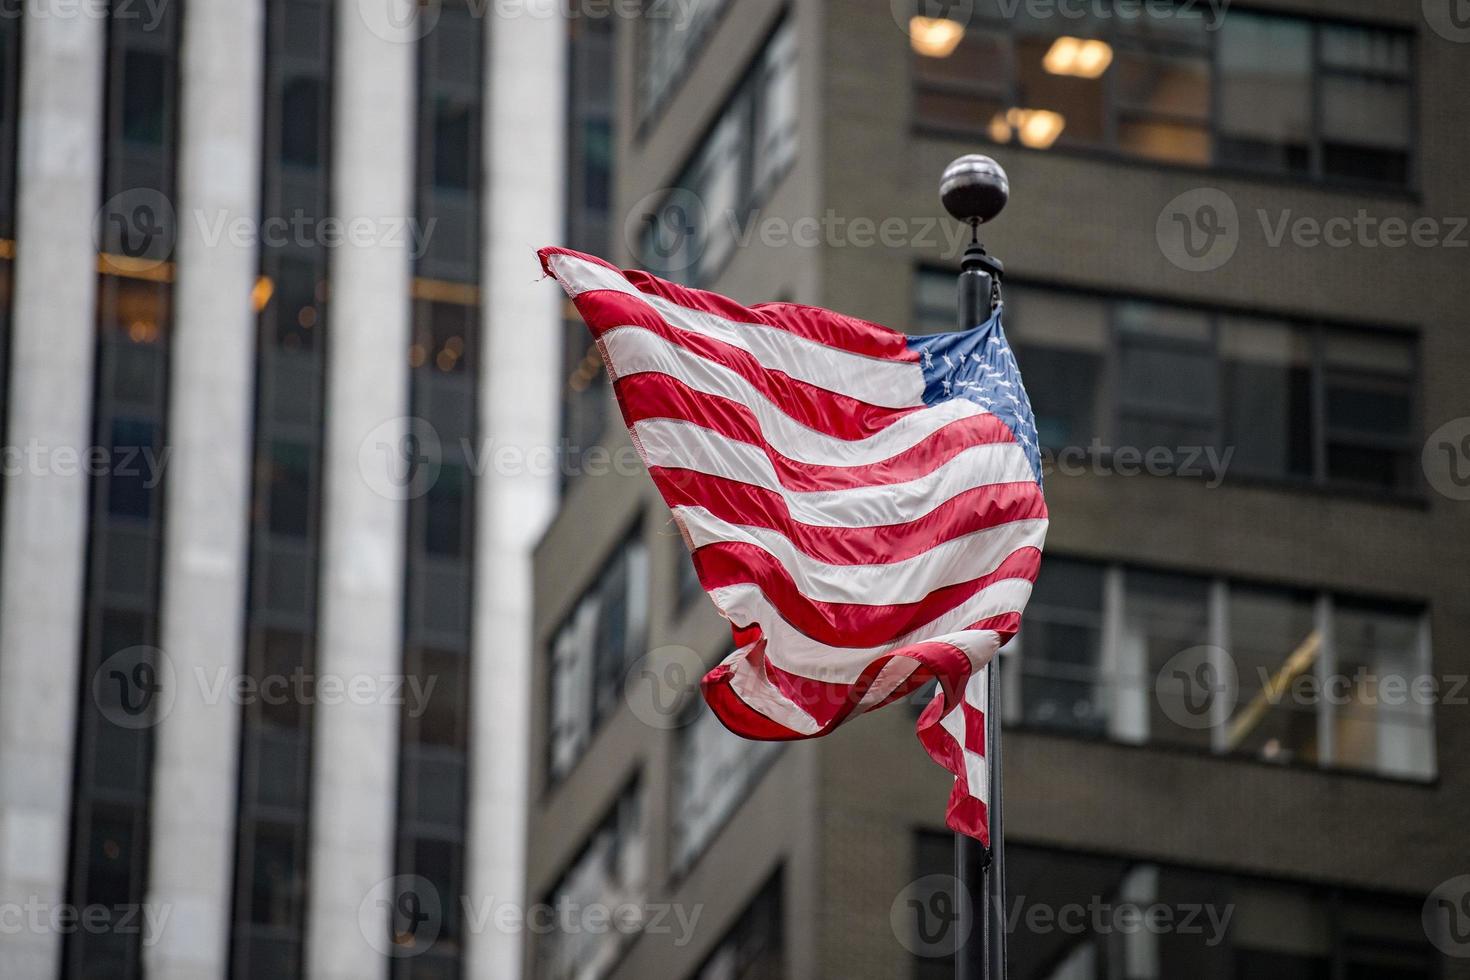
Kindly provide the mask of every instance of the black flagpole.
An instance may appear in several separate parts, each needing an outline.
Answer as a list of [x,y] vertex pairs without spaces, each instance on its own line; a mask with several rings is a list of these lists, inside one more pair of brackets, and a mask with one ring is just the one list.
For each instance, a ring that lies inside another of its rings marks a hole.
[[[968,941],[956,948],[956,980],[1006,980],[1005,892],[1000,707],[1000,657],[998,653],[990,664],[985,713],[988,819],[991,846],[988,863],[978,842],[963,834],[955,834],[956,875],[961,889],[973,900],[972,870],[983,863],[985,871],[978,918],[984,942]],[[999,303],[1002,262],[988,255],[978,240],[978,227],[996,217],[1008,201],[1008,180],[1002,167],[986,156],[968,155],[951,162],[941,179],[941,201],[954,217],[970,225],[973,235],[963,258],[958,281],[958,330],[968,330],[986,321]]]

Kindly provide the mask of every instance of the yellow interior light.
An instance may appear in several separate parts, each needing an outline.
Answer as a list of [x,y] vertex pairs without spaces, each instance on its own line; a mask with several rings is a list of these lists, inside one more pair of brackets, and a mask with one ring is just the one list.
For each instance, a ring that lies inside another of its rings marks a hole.
[[1043,58],[1043,66],[1050,74],[1095,79],[1101,76],[1111,64],[1114,56],[1112,48],[1105,41],[1064,36],[1057,39]]
[[952,54],[964,37],[965,29],[964,24],[950,19],[915,16],[910,19],[909,30],[913,49],[921,55],[934,58],[944,58]]

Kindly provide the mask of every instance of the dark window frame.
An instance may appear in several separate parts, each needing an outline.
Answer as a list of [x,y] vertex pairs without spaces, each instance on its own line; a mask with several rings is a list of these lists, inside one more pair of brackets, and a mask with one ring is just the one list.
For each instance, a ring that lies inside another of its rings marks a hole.
[[[1119,392],[1120,331],[1118,307],[1130,302],[1203,315],[1209,319],[1218,397],[1215,406],[1211,442],[1222,445],[1229,406],[1226,400],[1226,360],[1221,353],[1220,338],[1224,320],[1257,321],[1266,326],[1284,324],[1297,335],[1305,337],[1311,350],[1312,445],[1313,471],[1310,478],[1254,472],[1226,476],[1227,485],[1261,484],[1415,506],[1425,505],[1426,487],[1417,467],[1410,467],[1410,483],[1388,488],[1333,478],[1327,467],[1328,424],[1326,402],[1327,376],[1326,351],[1331,340],[1359,337],[1405,342],[1410,348],[1409,429],[1403,439],[1361,437],[1355,444],[1381,444],[1398,451],[1416,453],[1425,414],[1423,386],[1411,382],[1424,376],[1424,334],[1418,327],[1399,323],[1356,322],[1253,307],[1237,307],[1169,297],[1083,287],[1032,278],[1011,277],[1006,284],[1022,293],[1037,292],[1104,304],[1108,341],[1098,375],[1102,416],[1094,420],[1097,438],[1105,445],[1119,441],[1124,408]],[[953,315],[920,304],[915,288],[915,316],[918,323]],[[953,275],[951,270],[923,263],[916,268],[915,277]],[[1022,320],[1020,332],[1011,337],[1023,366],[1028,345]]]
[[[1209,61],[1209,106],[1204,123],[1210,142],[1210,160],[1202,164],[1151,156],[1125,149],[1117,143],[1117,121],[1125,110],[1117,98],[1116,72],[1110,69],[1102,78],[1105,131],[1103,140],[1095,144],[1066,145],[1059,143],[1040,150],[1015,141],[996,143],[985,126],[952,125],[919,116],[919,96],[926,91],[944,95],[972,96],[997,102],[1002,107],[1021,106],[1018,61],[1014,53],[1021,34],[1006,17],[978,12],[968,28],[993,30],[1008,39],[1013,73],[1006,87],[958,83],[926,84],[916,68],[926,56],[907,51],[911,128],[916,134],[944,139],[978,140],[1010,150],[1096,158],[1145,166],[1346,189],[1378,194],[1418,196],[1421,179],[1419,33],[1399,23],[1337,17],[1232,5],[1230,11],[1304,23],[1311,29],[1311,126],[1310,165],[1305,172],[1282,167],[1254,166],[1220,158],[1222,77],[1217,30],[1207,32],[1201,46]],[[1322,82],[1327,77],[1384,78],[1407,84],[1409,129],[1404,181],[1382,180],[1325,173]],[[1321,39],[1324,28],[1334,26],[1394,33],[1408,40],[1410,66],[1406,75],[1340,69],[1324,64]],[[1151,50],[1167,54],[1169,48],[1144,39],[1126,38],[1124,50]],[[1114,17],[1103,22],[1102,38],[1119,50]],[[1064,27],[1054,37],[1067,35]]]

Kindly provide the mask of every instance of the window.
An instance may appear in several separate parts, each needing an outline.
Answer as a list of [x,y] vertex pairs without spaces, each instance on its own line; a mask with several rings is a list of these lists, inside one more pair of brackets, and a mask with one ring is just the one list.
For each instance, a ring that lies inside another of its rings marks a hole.
[[615,19],[611,17],[581,17],[568,19],[569,45],[569,95],[567,129],[568,175],[568,243],[572,248],[596,254],[608,254],[610,245],[609,220],[612,198],[614,151],[614,108],[616,92],[613,64]]
[[640,242],[642,265],[657,274],[685,284],[702,285],[711,282],[734,253],[741,227],[751,213],[765,201],[795,159],[797,144],[796,115],[796,38],[794,26],[788,21],[777,28],[672,186],[676,188],[644,216]]
[[[260,244],[260,277],[270,288],[257,303],[254,495],[251,512],[244,672],[252,681],[314,675],[321,501],[325,359],[329,328],[328,248],[298,236],[269,236]],[[293,699],[281,705],[251,703],[241,710],[240,773],[230,960],[232,976],[297,976],[302,972],[309,873],[313,707]],[[323,0],[268,0],[265,9],[265,61],[262,82],[261,221],[317,221],[329,212],[331,106],[331,5]]]
[[598,728],[617,706],[626,670],[645,652],[648,608],[648,553],[641,539],[641,528],[635,528],[622,542],[599,572],[596,581],[577,603],[554,637],[551,648],[549,734],[550,772],[553,782],[566,774],[584,752]]
[[649,119],[671,94],[674,85],[701,50],[706,39],[730,0],[689,0],[681,5],[665,0],[645,0],[641,16],[637,22],[640,72],[636,91],[639,119]]
[[785,977],[782,911],[782,875],[778,871],[739,915],[736,922],[699,969],[691,976],[690,980],[781,980]]
[[[1218,873],[1116,857],[1106,857],[1012,844],[1006,854],[1015,922],[1008,934],[1009,975],[1016,980],[1166,980],[1188,976],[1225,980],[1361,978],[1379,980],[1434,980],[1441,961],[1426,939],[1420,919],[1422,898],[1372,893]],[[948,834],[918,834],[916,877],[953,873],[953,839]],[[953,976],[950,958],[916,958],[916,976],[924,980]],[[1137,910],[1135,921],[1180,923],[1180,928],[1118,928],[1126,908]],[[1027,921],[1051,923],[1049,928],[1027,928]],[[1183,928],[1186,914],[1193,926]]]
[[678,731],[674,777],[672,827],[672,865],[676,874],[687,870],[704,850],[726,821],[749,795],[768,764],[780,750],[780,743],[743,739],[730,732],[699,698],[695,698],[685,725]]
[[1100,4],[1084,16],[1033,17],[1028,6],[976,3],[976,15],[953,48],[913,43],[916,119],[923,127],[1044,149],[1054,146],[1112,150],[1128,156],[1189,165],[1220,165],[1258,171],[1399,186],[1411,182],[1414,51],[1410,32],[1232,9],[1215,17],[1202,4],[1160,5]]
[[462,971],[464,932],[459,897],[465,893],[470,701],[473,674],[470,608],[473,600],[475,474],[467,452],[476,437],[481,351],[478,229],[481,215],[480,170],[484,31],[468,6],[454,2],[443,6],[438,25],[418,41],[416,219],[420,227],[438,229],[427,251],[415,257],[411,336],[405,356],[412,418],[423,421],[440,440],[441,465],[424,492],[406,501],[403,645],[403,674],[424,699],[405,698],[400,716],[395,875],[422,877],[442,899],[443,922],[432,942],[413,957],[394,959],[390,973],[397,980],[423,976],[454,976]]
[[[180,4],[165,5],[148,27],[113,4],[107,5],[101,200],[107,203],[99,223],[103,273],[97,278],[96,349],[89,444],[107,449],[109,464],[90,476],[87,555],[82,610],[78,704],[74,744],[76,778],[72,797],[66,905],[75,908],[101,907],[114,925],[147,897],[152,797],[154,679],[160,670],[156,655],[165,500],[161,488],[161,454],[168,444],[167,405],[173,286],[155,271],[170,272],[175,231],[156,203],[174,197]],[[75,930],[60,937],[63,980],[102,975],[128,980],[143,976],[139,930]],[[13,91],[4,94],[8,128],[15,114]],[[5,54],[14,58],[16,25],[10,25]],[[92,686],[103,670],[119,685]],[[7,226],[13,215],[7,186],[4,205]],[[116,259],[146,259],[140,266]]]
[[1105,686],[1099,683],[1098,666],[1102,661],[1103,625],[1103,569],[1100,565],[1047,557],[1028,604],[1025,619],[1027,657],[1021,662],[1024,673],[1020,718],[1026,724],[1101,734],[1106,717]]
[[[1410,494],[1419,490],[1417,427],[1418,343],[1414,334],[1214,311],[1129,297],[1109,297],[1014,283],[1006,288],[1006,323],[1035,411],[1042,448],[1054,456],[1112,452],[1112,447],[1214,450],[1227,475],[1312,483],[1333,487]],[[916,311],[920,330],[949,329],[955,279],[950,273],[925,268],[916,279]]]
[[1427,614],[1399,603],[1049,556],[1042,564],[1023,627],[1011,646],[1019,655],[1005,693],[1006,717],[1027,725],[1137,744],[1171,744],[1276,763],[1362,770],[1397,778],[1428,780],[1436,774],[1433,696],[1423,692],[1433,681]]
[[632,936],[618,927],[598,931],[574,927],[588,909],[601,909],[605,921],[621,908],[631,905],[641,909],[647,894],[647,833],[642,795],[636,780],[623,791],[582,850],[543,901],[553,910],[571,909],[573,928],[553,928],[537,936],[533,977],[537,980],[597,980],[608,975]]

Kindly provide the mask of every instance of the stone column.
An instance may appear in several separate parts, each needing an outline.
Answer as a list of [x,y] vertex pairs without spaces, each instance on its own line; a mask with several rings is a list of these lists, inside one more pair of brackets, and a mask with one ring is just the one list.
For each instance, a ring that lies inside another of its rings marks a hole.
[[[17,250],[10,374],[4,513],[3,558],[0,562],[0,903],[37,906],[47,914],[65,901],[89,480],[82,465],[90,440],[97,262],[93,227],[101,183],[101,103],[105,21],[85,11],[74,17],[27,17],[23,28],[17,192]],[[50,977],[58,973],[62,938],[52,931],[23,931],[0,940],[0,977]]]
[[[338,4],[333,153],[334,214],[347,224],[343,244],[333,249],[330,276],[320,625],[318,655],[319,681],[346,684],[402,674],[402,607],[405,497],[413,487],[399,482],[407,425],[411,258],[401,222],[411,214],[417,25],[413,0]],[[381,688],[376,698],[320,699],[314,708],[313,806],[307,942],[309,976],[314,979],[367,980],[388,975],[388,961],[381,949],[388,913],[376,907],[375,890],[394,873],[399,707],[386,701]]]
[[237,805],[239,708],[231,699],[207,701],[221,676],[235,678],[242,672],[256,327],[251,294],[259,266],[256,242],[227,229],[255,227],[258,220],[264,0],[234,0],[226,4],[196,4],[182,20],[180,141],[176,211],[178,220],[169,429],[171,452],[166,477],[160,644],[172,667],[178,692],[155,734],[148,904],[168,911],[159,934],[147,936],[142,953],[150,980],[179,980],[227,974]]
[[[558,435],[561,292],[540,275],[534,247],[559,243],[564,236],[564,94],[567,34],[558,3],[537,1],[518,8],[519,15],[487,18],[488,97],[486,105],[483,327],[480,410],[482,440],[523,447],[528,461],[545,463]],[[557,475],[531,467],[505,474],[488,467],[478,480],[469,835],[467,877],[469,894],[475,902],[525,902],[524,891],[532,642],[531,550],[555,510]],[[515,977],[521,974],[523,936],[494,932],[492,916],[490,929],[467,936],[467,976]]]

